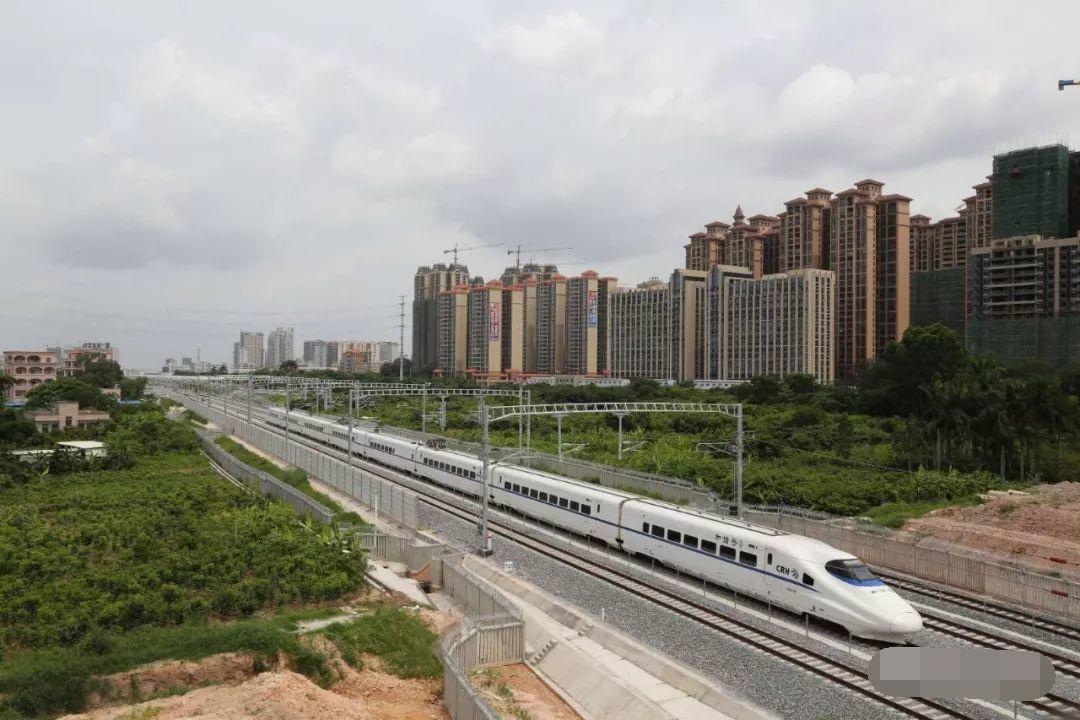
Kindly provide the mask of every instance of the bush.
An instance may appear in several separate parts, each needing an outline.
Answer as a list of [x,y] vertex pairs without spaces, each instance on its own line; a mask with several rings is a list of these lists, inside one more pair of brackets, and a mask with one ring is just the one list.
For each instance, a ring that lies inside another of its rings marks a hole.
[[362,667],[361,654],[370,654],[381,658],[385,661],[390,672],[402,678],[437,677],[442,673],[441,661],[434,653],[434,647],[437,637],[420,618],[398,607],[377,604],[371,613],[353,621],[330,626],[324,632],[336,645],[347,663],[358,668]]

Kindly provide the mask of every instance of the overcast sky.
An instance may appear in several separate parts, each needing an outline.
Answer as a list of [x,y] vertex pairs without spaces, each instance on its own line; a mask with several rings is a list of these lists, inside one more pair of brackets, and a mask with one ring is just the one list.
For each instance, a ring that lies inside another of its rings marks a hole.
[[[1080,77],[1080,2],[935,1],[931,2],[449,2],[5,2],[0,3],[0,350],[101,340],[114,342],[126,367],[158,367],[167,355],[231,361],[231,344],[240,330],[295,325],[297,345],[309,338],[393,339],[398,295],[411,296],[415,267],[445,259],[442,248],[490,244],[575,248],[545,255],[573,274],[590,267],[630,285],[678,266],[686,236],[713,219],[728,220],[738,202],[748,214],[780,212],[783,202],[817,185],[836,191],[870,175],[914,199],[913,212],[948,215],[988,172],[994,152],[1035,144],[1080,142],[1080,88],[1057,92],[1056,79]],[[462,254],[473,273],[496,277],[510,258],[499,248]]]

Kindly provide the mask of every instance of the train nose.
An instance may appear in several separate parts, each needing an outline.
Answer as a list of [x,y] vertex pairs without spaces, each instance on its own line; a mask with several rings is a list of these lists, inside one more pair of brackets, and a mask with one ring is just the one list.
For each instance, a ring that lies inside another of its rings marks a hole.
[[892,632],[901,635],[907,635],[912,634],[922,629],[923,625],[921,616],[912,611],[907,611],[899,614],[891,621],[890,628]]

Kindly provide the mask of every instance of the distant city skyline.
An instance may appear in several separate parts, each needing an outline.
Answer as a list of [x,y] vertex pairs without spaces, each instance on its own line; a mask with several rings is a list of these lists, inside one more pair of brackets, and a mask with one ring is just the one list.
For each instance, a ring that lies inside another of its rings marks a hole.
[[626,2],[519,4],[470,2],[403,7],[331,2],[315,17],[304,7],[240,1],[223,6],[66,4],[61,14],[46,4],[17,3],[5,9],[0,60],[7,100],[0,122],[0,233],[10,273],[0,290],[0,336],[8,347],[46,347],[62,337],[109,337],[122,349],[125,366],[149,368],[201,346],[204,358],[227,360],[240,330],[294,326],[298,339],[340,337],[396,338],[396,304],[417,264],[445,257],[443,249],[505,242],[504,246],[462,253],[461,261],[491,277],[512,246],[577,248],[551,260],[569,277],[593,268],[634,283],[676,267],[671,248],[710,220],[727,218],[737,202],[750,213],[778,213],[785,201],[817,185],[837,192],[854,178],[879,177],[914,198],[911,214],[949,218],[997,152],[1058,141],[1080,147],[1080,91],[1057,92],[1057,79],[1080,76],[1074,36],[1080,5],[1064,1],[1041,6],[917,1],[889,13],[872,4],[705,2],[647,8]]

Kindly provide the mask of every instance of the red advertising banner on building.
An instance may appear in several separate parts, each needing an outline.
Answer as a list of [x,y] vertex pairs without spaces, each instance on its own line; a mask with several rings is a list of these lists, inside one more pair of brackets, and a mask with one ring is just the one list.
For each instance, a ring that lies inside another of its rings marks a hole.
[[496,341],[500,340],[501,315],[501,305],[493,302],[489,304],[489,341]]

